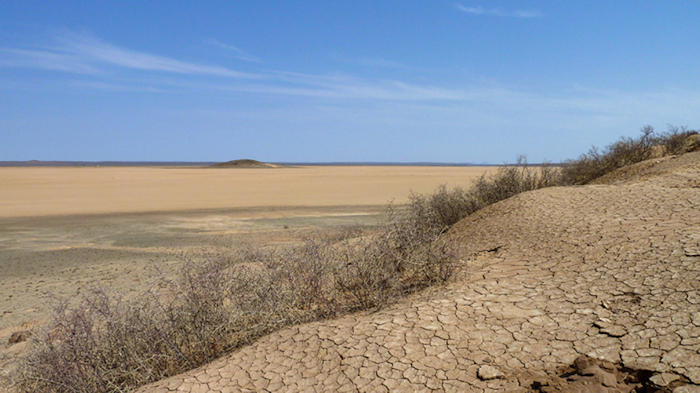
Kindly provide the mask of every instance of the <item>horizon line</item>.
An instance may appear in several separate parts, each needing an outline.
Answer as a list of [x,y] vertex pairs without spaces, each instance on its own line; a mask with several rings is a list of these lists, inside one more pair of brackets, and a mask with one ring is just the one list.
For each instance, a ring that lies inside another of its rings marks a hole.
[[[72,166],[111,166],[115,167],[126,166],[173,166],[177,165],[196,166],[210,165],[219,163],[222,161],[152,161],[130,160],[106,160],[102,161],[80,160],[4,160],[0,162],[0,167],[42,167],[63,166],[67,167]],[[515,165],[515,163],[484,163],[462,162],[420,161],[270,161],[265,163],[281,165],[296,166],[494,166]],[[528,165],[535,166],[548,164],[553,165],[559,165],[562,163],[528,163]]]

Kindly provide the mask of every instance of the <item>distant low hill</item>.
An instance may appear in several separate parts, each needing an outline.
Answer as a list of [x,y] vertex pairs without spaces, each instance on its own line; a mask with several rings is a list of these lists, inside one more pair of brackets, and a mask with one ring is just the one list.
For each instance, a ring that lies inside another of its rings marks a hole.
[[216,168],[277,168],[284,167],[281,165],[262,162],[256,160],[250,159],[240,159],[219,163],[214,164],[209,167]]

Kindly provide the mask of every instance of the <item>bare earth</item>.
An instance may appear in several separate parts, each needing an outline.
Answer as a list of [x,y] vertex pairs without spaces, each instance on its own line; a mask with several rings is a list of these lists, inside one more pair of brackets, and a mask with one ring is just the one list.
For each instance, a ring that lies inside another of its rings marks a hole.
[[417,167],[395,166],[310,166],[286,168],[230,168],[115,167],[87,168],[44,167],[0,168],[0,217],[22,217],[31,216],[180,211],[258,207],[301,206],[350,206],[383,205],[393,199],[398,203],[405,202],[410,191],[421,193],[432,191],[441,184],[466,186],[493,167]]
[[374,226],[389,201],[404,202],[410,191],[427,192],[442,184],[468,186],[474,179],[494,168],[472,167],[313,167],[300,168],[228,169],[155,167],[76,167],[0,168],[0,386],[3,371],[26,346],[26,342],[7,346],[11,334],[28,328],[46,319],[58,299],[73,299],[95,284],[131,297],[150,287],[158,273],[175,274],[185,256],[201,258],[215,257],[243,244],[263,245],[298,242],[302,239],[352,226]]
[[460,392],[542,391],[589,392],[671,391],[677,393],[700,392],[700,187],[700,152],[666,160],[662,171],[645,171],[645,176],[615,177],[613,185],[550,188],[523,194],[484,209],[458,223],[448,235],[458,245],[463,271],[452,284],[418,294],[380,312],[365,313],[283,329],[199,369],[144,387],[138,392],[249,392],[253,391],[328,392],[398,392],[437,391]]
[[[200,368],[141,388],[138,392],[240,392],[285,391],[411,392],[420,391],[477,392],[528,391],[551,392],[658,392],[695,393],[700,392],[700,152],[657,160],[615,174],[592,186],[550,188],[524,194],[488,207],[457,224],[447,236],[458,248],[460,272],[449,285],[429,289],[378,312],[367,312],[283,329]],[[0,184],[15,184],[0,190],[4,218],[0,219],[0,308],[11,311],[1,317],[0,346],[23,319],[41,319],[47,313],[45,291],[53,290],[70,295],[94,280],[128,292],[145,284],[148,268],[176,266],[178,253],[206,253],[234,246],[237,241],[284,242],[345,225],[373,225],[382,204],[393,197],[401,202],[409,189],[428,192],[440,183],[467,184],[484,168],[331,168],[324,174],[315,168],[247,170],[250,179],[240,180],[245,170],[138,168],[111,168],[71,169],[54,182],[49,179],[62,170],[39,168],[23,183],[19,174],[0,171]],[[135,171],[106,193],[100,188],[112,185],[99,174]],[[68,214],[152,211],[146,214],[100,214],[92,216],[20,217],[29,214],[61,215]],[[24,342],[3,348],[11,356],[21,352]],[[84,185],[64,186],[74,180],[79,172]],[[189,185],[182,194],[176,194],[178,181]],[[285,183],[283,173],[292,173],[296,180]],[[37,209],[24,205],[23,197],[35,202]],[[347,187],[337,178],[344,176],[354,187]],[[257,176],[271,176],[261,184]],[[295,191],[296,199],[284,195]],[[197,173],[210,178],[204,182]]]

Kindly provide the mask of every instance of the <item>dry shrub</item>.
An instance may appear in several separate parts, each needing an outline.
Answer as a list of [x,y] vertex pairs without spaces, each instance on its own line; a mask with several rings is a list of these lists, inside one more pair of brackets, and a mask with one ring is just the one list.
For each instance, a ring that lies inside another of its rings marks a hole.
[[368,235],[356,228],[308,241],[297,247],[281,246],[262,248],[242,247],[228,255],[210,255],[204,260],[186,260],[176,280],[162,279],[158,287],[134,299],[124,299],[96,289],[83,297],[79,305],[69,308],[64,302],[57,306],[51,323],[32,335],[29,350],[13,378],[16,390],[24,392],[125,392],[144,384],[192,369],[276,329],[293,324],[337,316],[347,312],[376,308],[394,302],[405,294],[448,280],[454,270],[452,252],[441,236],[450,226],[479,209],[523,192],[560,184],[583,184],[612,170],[649,158],[653,148],[661,146],[664,154],[681,154],[686,137],[698,132],[673,127],[666,134],[656,135],[651,127],[645,127],[639,138],[624,138],[600,151],[595,148],[568,164],[561,170],[547,166],[530,167],[520,158],[517,165],[501,167],[495,174],[482,176],[470,189],[440,187],[431,195],[411,195],[408,206],[388,209],[387,222],[375,233]]
[[[242,273],[224,269],[223,265],[215,263],[195,264],[187,262],[177,280],[162,283],[165,289],[158,291],[152,290],[135,299],[127,300],[94,288],[77,306],[67,307],[64,302],[56,308],[52,321],[33,338],[28,356],[23,360],[18,385],[20,391],[35,392],[121,392],[195,367],[212,360],[249,338],[252,327],[240,330],[232,322],[231,315],[242,315],[231,298],[236,281],[231,278]],[[243,323],[245,316],[237,321]]]
[[660,135],[659,137],[665,149],[666,154],[675,155],[685,153],[684,149],[686,141],[689,136],[698,134],[698,130],[690,130],[686,127],[669,126],[669,127],[666,133]]
[[483,175],[467,190],[458,187],[450,189],[443,185],[438,188],[434,193],[427,195],[411,195],[409,203],[401,219],[395,221],[408,224],[416,231],[433,235],[441,233],[465,217],[486,206],[506,199],[520,193],[546,187],[558,185],[560,181],[560,173],[559,169],[546,164],[535,166],[528,165],[524,157],[520,157],[515,165],[507,165],[500,168],[496,173],[489,175]]
[[398,213],[391,208],[388,214],[390,218],[385,230],[368,239],[362,239],[344,244],[339,253],[340,261],[334,274],[334,281],[340,296],[342,306],[347,311],[373,308],[394,302],[403,295],[436,283],[446,281],[451,275],[454,269],[452,253],[448,245],[439,238],[442,229],[422,222],[409,220],[411,209]]
[[575,160],[568,161],[562,170],[562,183],[576,185],[585,184],[616,169],[652,158],[656,150],[661,155],[673,155],[683,153],[682,148],[687,137],[698,132],[684,128],[670,127],[666,133],[657,134],[651,126],[644,126],[641,131],[641,135],[635,138],[624,137],[613,143],[601,151],[595,146]]
[[79,306],[71,307],[62,304],[57,308],[52,321],[32,338],[29,351],[16,376],[18,390],[30,392],[125,392],[137,387],[199,366],[281,327],[383,306],[394,302],[406,294],[449,279],[455,268],[450,247],[440,236],[454,223],[484,206],[507,198],[517,193],[556,184],[558,173],[550,167],[529,167],[521,160],[518,165],[502,168],[495,174],[483,177],[469,190],[440,188],[431,195],[410,195],[410,204],[401,208],[389,207],[386,221],[379,231],[367,234],[355,229],[312,239],[297,247],[242,247],[227,255],[209,255],[202,260],[187,259],[176,280],[163,280],[152,290],[134,299],[124,299],[97,289],[85,296]]
[[495,174],[488,176],[482,176],[471,189],[469,193],[474,202],[475,209],[469,212],[469,214],[488,205],[504,200],[520,193],[560,184],[560,174],[559,169],[548,165],[534,166],[529,166],[523,157],[518,159],[517,165],[501,167]]
[[459,220],[488,205],[508,198],[519,193],[559,184],[559,169],[544,165],[535,167],[528,166],[524,158],[520,158],[515,166],[502,167],[495,174],[482,176],[470,189],[440,187],[430,195],[411,194],[407,207],[401,209],[389,208],[386,228],[369,242],[362,242],[347,250],[352,254],[343,257],[345,262],[336,276],[336,282],[343,295],[343,305],[352,309],[364,309],[379,306],[405,293],[448,279],[453,274],[452,251],[440,236]]
[[413,227],[426,232],[441,232],[448,228],[472,212],[478,209],[477,202],[463,189],[459,187],[448,189],[444,184],[435,190],[432,194],[425,195],[417,194],[411,194],[409,198],[409,203],[405,212],[405,217],[403,221],[410,223]]
[[382,306],[396,301],[401,295],[449,278],[450,257],[446,249],[421,243],[434,238],[410,238],[414,233],[402,232],[410,227],[391,221],[384,232],[368,237],[357,237],[357,231],[349,231],[345,235],[307,241],[298,247],[260,249],[246,248],[225,257],[202,261],[188,260],[175,280],[162,280],[157,288],[134,299],[127,300],[96,289],[84,297],[79,305],[72,307],[61,304],[55,311],[52,321],[32,338],[28,354],[22,361],[15,388],[23,392],[125,392],[148,383],[195,368],[259,337],[285,326],[340,315],[346,312]]

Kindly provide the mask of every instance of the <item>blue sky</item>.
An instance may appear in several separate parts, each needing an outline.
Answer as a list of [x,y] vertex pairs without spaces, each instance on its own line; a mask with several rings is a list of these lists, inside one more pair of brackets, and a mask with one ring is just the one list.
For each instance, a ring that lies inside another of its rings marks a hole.
[[645,123],[664,131],[668,124],[698,128],[700,117],[700,2],[580,1],[302,1],[112,2],[3,0],[0,4],[0,160],[155,160],[216,161],[247,157],[269,161],[418,161],[502,163],[525,153],[530,161],[556,161],[578,155],[593,144],[604,145],[623,135],[635,135]]

